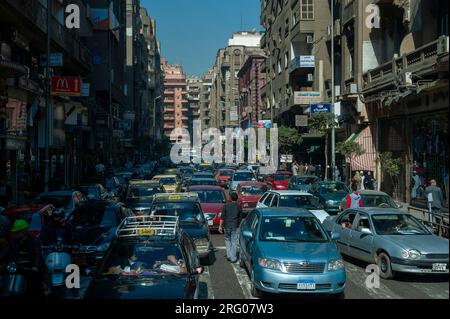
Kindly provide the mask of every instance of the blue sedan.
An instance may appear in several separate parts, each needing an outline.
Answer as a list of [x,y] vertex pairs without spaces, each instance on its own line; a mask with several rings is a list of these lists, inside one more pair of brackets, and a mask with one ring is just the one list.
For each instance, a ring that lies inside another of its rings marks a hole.
[[385,208],[361,208],[347,210],[341,215],[328,217],[323,224],[328,231],[340,233],[340,238],[337,243],[341,253],[356,258],[365,262],[378,265],[381,277],[385,279],[392,279],[397,272],[423,274],[449,274],[449,240],[433,235],[418,219],[397,209]]
[[253,296],[261,297],[264,292],[269,293],[326,294],[343,296],[345,287],[346,277],[343,260],[333,240],[338,239],[338,234],[327,234],[317,218],[307,210],[295,208],[267,208],[255,210],[248,215],[241,225],[239,237],[240,253],[240,266],[248,269],[251,279]]

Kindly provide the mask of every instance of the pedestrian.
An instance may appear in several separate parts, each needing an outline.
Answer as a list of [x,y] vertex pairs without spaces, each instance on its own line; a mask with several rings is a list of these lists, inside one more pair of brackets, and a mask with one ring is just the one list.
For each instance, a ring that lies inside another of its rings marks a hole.
[[375,179],[374,179],[372,174],[371,171],[368,171],[364,179],[364,188],[367,190],[374,190],[375,188]]
[[298,166],[297,162],[294,162],[292,165],[292,172],[293,176],[297,176],[298,174]]
[[12,189],[11,187],[7,182],[4,176],[0,177],[0,207],[3,207],[4,209],[8,208],[9,203],[13,198]]
[[336,167],[335,165],[334,169],[334,173],[335,181],[341,181],[340,171],[337,165]]
[[298,169],[299,176],[304,176],[305,174],[306,168],[304,164],[303,163],[302,161],[299,166],[299,171]]
[[357,171],[354,176],[352,180],[352,183],[355,183],[357,187],[357,190],[360,190],[361,188],[361,180],[362,178],[359,171]]
[[365,190],[365,179],[366,177],[364,172],[362,171],[360,171],[361,179],[360,190]]
[[220,221],[219,230],[220,233],[225,233],[225,240],[227,259],[232,263],[237,263],[237,251],[238,229],[240,225],[242,218],[242,211],[239,204],[237,203],[238,197],[236,193],[232,193],[231,195],[232,203],[226,203],[223,208]]
[[309,169],[309,165],[307,162],[305,165],[305,171],[304,175],[309,175],[310,173]]
[[356,183],[352,183],[351,189],[352,191],[352,193],[347,196],[346,208],[348,209],[352,209],[362,207],[362,198],[358,191],[357,185]]
[[441,210],[444,206],[444,202],[443,193],[441,188],[437,186],[437,182],[434,179],[430,181],[430,185],[426,188],[425,192],[427,196],[431,194],[432,197],[431,206],[432,213],[440,213]]

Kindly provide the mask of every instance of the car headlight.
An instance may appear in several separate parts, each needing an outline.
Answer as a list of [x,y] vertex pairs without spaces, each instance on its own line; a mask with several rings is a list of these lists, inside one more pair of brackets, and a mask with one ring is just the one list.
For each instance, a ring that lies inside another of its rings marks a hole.
[[403,250],[402,253],[402,258],[407,259],[413,260],[417,260],[421,258],[421,253],[418,251],[413,249],[411,250]]
[[97,251],[101,252],[105,252],[107,249],[108,251],[108,249],[110,245],[110,243],[105,243],[103,244],[102,244],[97,247]]
[[258,261],[259,266],[269,269],[274,270],[282,271],[283,269],[282,263],[279,260],[273,259],[259,258]]
[[343,269],[344,269],[344,263],[342,259],[336,259],[334,260],[330,260],[328,263],[328,271],[330,272],[337,271]]
[[332,206],[336,205],[336,202],[333,200],[328,200],[325,202],[326,206]]

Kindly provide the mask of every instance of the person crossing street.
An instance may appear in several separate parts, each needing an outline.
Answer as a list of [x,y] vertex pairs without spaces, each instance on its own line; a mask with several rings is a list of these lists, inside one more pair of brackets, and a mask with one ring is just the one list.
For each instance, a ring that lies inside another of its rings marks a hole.
[[237,263],[237,251],[238,231],[242,218],[242,211],[240,205],[237,203],[238,197],[236,193],[232,193],[231,196],[232,202],[224,205],[221,216],[220,224],[218,229],[220,233],[224,232],[225,236],[225,243],[226,247],[227,259],[232,263]]

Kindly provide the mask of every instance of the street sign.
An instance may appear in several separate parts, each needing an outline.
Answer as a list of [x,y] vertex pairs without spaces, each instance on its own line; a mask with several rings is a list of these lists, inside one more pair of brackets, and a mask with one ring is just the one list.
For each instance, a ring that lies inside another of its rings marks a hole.
[[315,104],[311,105],[311,113],[331,113],[332,109],[331,111],[332,107],[331,104],[327,103],[323,103],[325,104]]
[[55,76],[51,80],[51,94],[58,96],[81,96],[81,81],[80,77]]
[[293,155],[281,155],[280,160],[281,163],[292,163],[293,161]]
[[319,104],[322,100],[322,96],[321,92],[315,91],[295,91],[294,94],[294,104],[297,105],[303,105],[308,106],[312,104]]
[[308,127],[308,116],[306,115],[296,115],[295,119],[296,125],[296,127]]
[[60,67],[64,66],[63,57],[63,53],[57,52],[59,53],[52,53],[51,52],[49,61],[50,67]]
[[82,83],[81,86],[81,95],[82,97],[86,97],[90,96],[90,83]]

